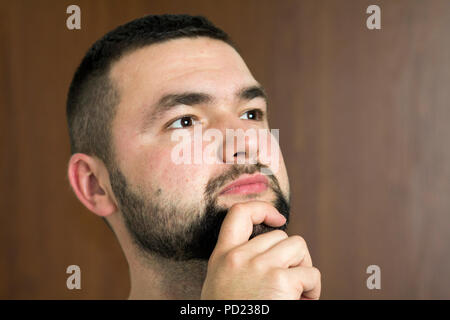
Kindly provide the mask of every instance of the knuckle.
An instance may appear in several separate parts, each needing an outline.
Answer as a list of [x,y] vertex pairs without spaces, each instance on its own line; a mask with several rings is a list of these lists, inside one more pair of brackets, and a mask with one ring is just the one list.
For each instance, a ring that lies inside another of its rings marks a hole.
[[285,288],[289,286],[289,280],[286,273],[281,269],[274,269],[271,273],[269,278],[270,278],[272,285],[273,285],[278,288]]
[[231,212],[242,212],[245,208],[245,204],[243,203],[236,203],[232,205],[229,210]]
[[267,262],[263,255],[259,255],[250,260],[249,266],[250,266],[252,270],[253,270],[257,273],[263,273],[267,268]]
[[306,245],[306,240],[305,242],[304,238],[299,235],[295,235],[291,236],[292,239],[300,244],[302,244]]
[[274,236],[278,238],[283,239],[283,240],[288,238],[288,234],[285,231],[277,229],[278,230],[274,230],[270,232],[274,235]]
[[236,249],[228,252],[225,256],[225,263],[229,268],[234,269],[238,268],[242,266],[244,262],[244,252],[243,254],[242,250],[236,250]]
[[321,280],[321,273],[319,269],[315,267],[312,267],[313,271],[313,272],[315,279],[316,282],[320,282]]
[[298,235],[294,235],[290,237],[293,242],[297,245],[302,248],[307,249],[307,244],[304,238]]

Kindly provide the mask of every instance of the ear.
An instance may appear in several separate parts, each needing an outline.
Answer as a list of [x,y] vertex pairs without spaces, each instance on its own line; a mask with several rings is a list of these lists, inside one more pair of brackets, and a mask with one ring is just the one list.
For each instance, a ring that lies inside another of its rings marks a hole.
[[107,170],[102,161],[98,159],[82,153],[77,153],[72,155],[68,165],[68,176],[71,186],[79,200],[91,211],[99,216],[104,217],[108,216],[117,211],[117,206],[114,200],[114,196],[109,186],[109,178]]

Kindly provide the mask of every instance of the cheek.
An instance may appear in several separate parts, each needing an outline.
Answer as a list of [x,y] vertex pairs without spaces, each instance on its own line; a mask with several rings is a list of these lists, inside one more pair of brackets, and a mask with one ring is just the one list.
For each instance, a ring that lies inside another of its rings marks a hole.
[[288,176],[287,171],[282,154],[281,150],[280,149],[279,156],[279,172],[277,176],[281,187],[283,192],[285,192],[287,194],[291,193],[290,192],[290,188]]
[[290,189],[288,177],[287,172],[282,153],[279,143],[279,134],[277,131],[271,132],[273,134],[268,134],[264,136],[260,136],[260,139],[264,139],[265,142],[264,147],[260,147],[260,160],[263,164],[268,165],[271,171],[275,176],[278,180],[281,188],[283,192],[287,195],[290,193]]
[[202,199],[205,186],[208,180],[208,173],[207,168],[201,166],[182,164],[177,164],[171,160],[171,148],[166,149],[158,148],[153,148],[148,152],[143,152],[137,165],[138,173],[136,177],[140,185],[144,185],[146,189],[155,192],[159,189],[167,196],[176,199],[191,199],[197,201]]

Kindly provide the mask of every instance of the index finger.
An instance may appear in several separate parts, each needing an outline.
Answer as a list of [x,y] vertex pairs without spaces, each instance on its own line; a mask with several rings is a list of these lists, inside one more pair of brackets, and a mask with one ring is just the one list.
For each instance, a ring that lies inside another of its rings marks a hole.
[[238,203],[232,206],[226,216],[222,224],[217,243],[214,250],[215,254],[222,254],[230,250],[247,242],[252,234],[253,229],[253,225],[264,223],[270,226],[276,227],[281,226],[286,222],[286,218],[278,212],[278,211],[274,206],[267,202],[263,201],[250,201],[243,203]]

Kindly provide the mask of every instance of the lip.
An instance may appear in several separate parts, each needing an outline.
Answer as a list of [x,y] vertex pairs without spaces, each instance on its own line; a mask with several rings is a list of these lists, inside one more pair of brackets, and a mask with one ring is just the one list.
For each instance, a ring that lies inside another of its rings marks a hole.
[[229,184],[223,188],[219,195],[240,194],[247,194],[258,193],[264,191],[268,188],[268,181],[267,177],[261,174],[251,175],[245,175],[242,176],[238,179]]

